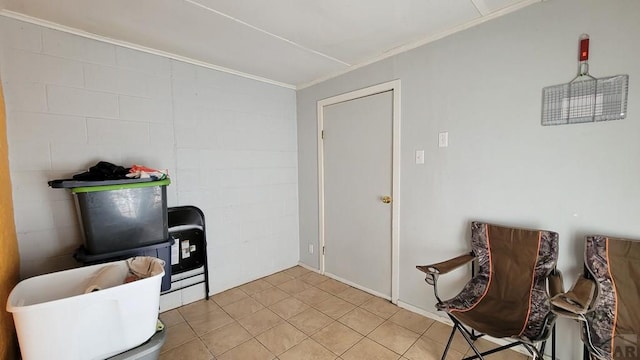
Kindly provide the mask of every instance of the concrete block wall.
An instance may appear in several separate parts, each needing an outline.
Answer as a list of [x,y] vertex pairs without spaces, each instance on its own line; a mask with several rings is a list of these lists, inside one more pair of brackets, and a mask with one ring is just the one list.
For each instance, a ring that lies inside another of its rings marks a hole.
[[295,94],[292,90],[47,28],[0,16],[0,72],[6,97],[10,172],[12,177],[15,217],[21,260],[21,276],[26,277],[77,266],[71,255],[82,241],[72,196],[67,191],[50,189],[47,180],[69,177],[102,160],[128,166],[135,163],[169,170],[173,182],[168,188],[168,206],[196,205],[205,212],[208,230],[211,293],[217,292],[296,264],[298,259],[297,180],[297,154]]

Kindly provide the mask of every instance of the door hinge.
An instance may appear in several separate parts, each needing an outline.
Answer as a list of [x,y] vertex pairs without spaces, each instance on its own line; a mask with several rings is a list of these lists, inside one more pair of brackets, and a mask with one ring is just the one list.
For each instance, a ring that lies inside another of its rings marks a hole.
[[322,254],[325,255],[325,246],[323,246],[322,249]]
[[321,133],[321,139],[324,139],[324,130],[322,130]]

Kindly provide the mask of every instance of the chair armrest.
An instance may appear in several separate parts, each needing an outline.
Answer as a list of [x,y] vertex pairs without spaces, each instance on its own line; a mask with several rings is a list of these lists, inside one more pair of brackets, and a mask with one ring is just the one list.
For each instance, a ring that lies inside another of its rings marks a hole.
[[597,285],[594,280],[585,278],[584,276],[580,276],[569,291],[565,293],[561,293],[551,298],[551,304],[558,310],[558,313],[562,315],[567,312],[570,314],[580,315],[584,314],[590,310],[595,297]]
[[548,278],[548,286],[549,296],[552,297],[565,292],[562,274],[559,270],[556,269],[555,268]]
[[461,266],[466,264],[475,259],[475,256],[471,253],[453,258],[439,263],[428,265],[416,266],[417,269],[429,275],[438,275],[445,274]]

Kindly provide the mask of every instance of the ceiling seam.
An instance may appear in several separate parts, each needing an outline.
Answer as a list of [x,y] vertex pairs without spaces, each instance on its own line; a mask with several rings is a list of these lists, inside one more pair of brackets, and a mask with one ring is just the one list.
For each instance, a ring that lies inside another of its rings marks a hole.
[[490,9],[486,4],[484,0],[471,0],[471,1],[473,5],[480,14],[481,16],[485,16],[489,14],[491,11]]
[[387,51],[380,55],[352,66],[348,68],[303,84],[297,85],[295,90],[301,90],[323,82],[358,69],[374,63],[383,60],[419,47],[441,39],[456,33],[470,28],[523,8],[536,3],[546,2],[550,0],[524,0],[520,2],[493,12],[485,16],[481,16],[475,19],[453,27],[431,36],[428,36],[420,40],[398,46]]
[[186,2],[219,15],[255,30],[295,46],[299,48],[304,50],[349,67],[351,64],[316,50],[307,47],[288,39],[265,30],[229,15],[204,5],[199,3],[194,0],[183,0]]
[[223,72],[261,82],[281,87],[296,90],[296,85],[285,83],[255,75],[217,65],[164,51],[132,43],[95,34],[42,19],[5,9],[0,9],[0,16],[2,16],[63,32],[86,38],[103,42],[163,57]]

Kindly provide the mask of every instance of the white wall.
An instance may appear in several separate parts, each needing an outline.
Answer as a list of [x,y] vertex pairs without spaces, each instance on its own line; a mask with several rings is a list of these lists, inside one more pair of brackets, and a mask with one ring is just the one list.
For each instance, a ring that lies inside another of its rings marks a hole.
[[[312,87],[297,92],[298,115],[301,260],[311,266],[318,267],[317,254],[307,254],[308,243],[318,246],[316,135],[316,102],[324,98],[393,79],[401,79],[401,138],[400,302],[435,313],[433,293],[414,266],[446,259],[469,250],[469,222],[475,219],[518,226],[544,228],[559,232],[561,241],[559,266],[565,273],[567,283],[571,283],[581,268],[584,234],[595,233],[640,238],[640,171],[638,135],[640,131],[640,41],[637,36],[640,32],[640,3],[636,0],[553,0],[528,7],[520,11]],[[630,75],[628,118],[619,121],[547,127],[540,126],[542,87],[571,81],[577,70],[577,40],[581,33],[591,34],[591,73],[597,77],[625,73]],[[559,326],[559,358],[566,360],[581,358],[579,337],[576,324],[560,321]],[[449,148],[437,148],[438,131],[449,131]],[[463,273],[450,276],[455,280],[444,291],[452,296],[464,277]],[[425,149],[425,165],[414,164],[414,151]]]
[[294,265],[298,262],[297,151],[294,91],[228,74],[6,18],[0,16],[0,69],[6,98],[9,151],[15,213],[23,277],[77,266],[71,255],[82,242],[72,198],[67,191],[47,188],[47,180],[68,177],[102,160],[129,166],[135,163],[169,170],[173,182],[168,188],[168,206],[196,205],[204,211],[206,218],[211,289],[214,293]]

